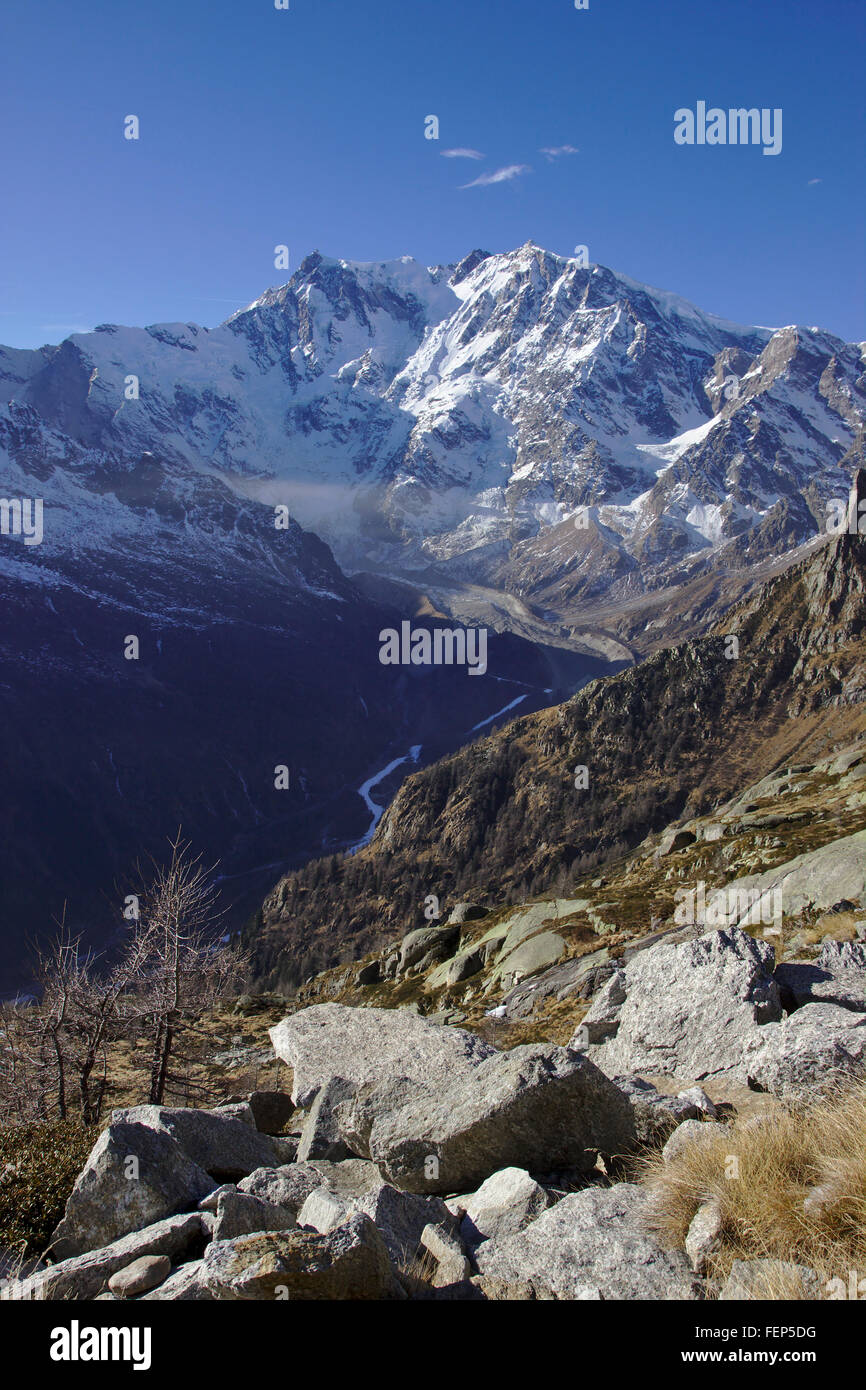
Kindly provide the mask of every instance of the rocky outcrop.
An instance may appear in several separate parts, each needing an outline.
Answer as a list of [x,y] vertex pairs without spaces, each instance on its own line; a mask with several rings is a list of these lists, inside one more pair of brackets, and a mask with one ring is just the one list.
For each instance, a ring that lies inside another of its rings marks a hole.
[[488,1240],[502,1240],[518,1233],[557,1200],[550,1192],[533,1179],[525,1169],[509,1167],[491,1175],[476,1192],[464,1197],[454,1199],[448,1204],[453,1210],[464,1212],[459,1229],[467,1245],[475,1247]]
[[358,1213],[324,1234],[313,1231],[296,1230],[282,1233],[252,1234],[233,1240],[214,1242],[207,1247],[202,1268],[202,1280],[216,1300],[376,1300],[393,1296],[394,1275],[383,1239],[368,1216]]
[[402,1076],[432,1085],[468,1075],[495,1050],[473,1034],[432,1024],[404,1010],[355,1009],[336,1004],[315,1005],[288,1017],[269,1031],[275,1053],[294,1070],[293,1098],[296,1105],[310,1106],[319,1091],[333,1077],[340,1077],[359,1086]]
[[758,1038],[752,1040],[742,1063],[742,1069],[750,1086],[795,1101],[807,1100],[855,1077],[866,1075],[866,1012],[858,1014],[832,1003],[806,1004],[780,1022],[769,1025]]
[[565,951],[565,942],[562,936],[553,931],[542,931],[524,941],[498,963],[492,977],[492,985],[497,985],[500,981],[508,985],[512,985],[545,969],[559,962]]
[[634,956],[604,987],[580,1025],[590,1031],[589,1054],[608,1075],[650,1073],[675,1074],[694,1079],[737,1071],[745,1046],[766,1025],[783,1017],[778,988],[773,979],[774,958],[772,948],[737,929],[712,932],[674,946],[661,942]]
[[120,1237],[152,1225],[161,1219],[194,1206],[217,1185],[206,1171],[184,1152],[173,1136],[162,1125],[125,1120],[112,1122],[99,1137],[67,1201],[64,1216],[53,1234],[52,1248],[56,1258],[63,1259],[116,1242]]
[[164,1255],[173,1259],[188,1254],[208,1238],[200,1213],[175,1216],[146,1226],[102,1247],[62,1261],[34,1274],[22,1281],[4,1286],[1,1297],[19,1300],[77,1300],[94,1298],[107,1285],[110,1278],[142,1257]]
[[395,1184],[410,1191],[440,1193],[472,1190],[497,1169],[513,1166],[542,1171],[555,1167],[592,1168],[597,1152],[622,1153],[634,1143],[634,1123],[630,1101],[586,1057],[564,1048],[538,1043],[489,1056],[465,1075],[448,1075],[439,1083],[370,1087],[359,1093],[348,1125],[347,1140],[358,1152],[366,1153]]
[[275,1161],[275,1147],[268,1137],[254,1129],[251,1107],[247,1119],[239,1118],[236,1113],[223,1114],[191,1108],[176,1108],[146,1105],[112,1112],[112,1122],[134,1123],[169,1133],[188,1157],[212,1176],[222,1179],[242,1177]]
[[866,906],[866,830],[862,830],[787,861],[775,869],[732,880],[727,886],[729,904],[728,926],[758,921],[753,911],[739,907],[750,899],[770,901],[775,890],[779,893],[783,917],[795,917],[808,910],[828,911],[844,900]]
[[683,1254],[663,1249],[644,1228],[647,1198],[641,1187],[621,1183],[609,1189],[589,1188],[562,1199],[519,1233],[503,1240],[487,1240],[477,1249],[476,1260],[481,1275],[492,1276],[512,1284],[526,1283],[547,1288],[556,1299],[613,1299],[625,1301],[666,1300],[690,1300],[699,1297],[699,1288]]

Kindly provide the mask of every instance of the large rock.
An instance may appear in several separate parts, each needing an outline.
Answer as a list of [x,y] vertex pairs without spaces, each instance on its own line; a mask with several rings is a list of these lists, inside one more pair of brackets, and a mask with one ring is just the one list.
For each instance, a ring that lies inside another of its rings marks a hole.
[[362,1188],[339,1183],[339,1173],[309,1196],[298,1214],[298,1225],[311,1227],[323,1233],[343,1223],[353,1213],[360,1212],[370,1217],[382,1236],[391,1259],[397,1268],[407,1269],[418,1249],[425,1226],[435,1225],[451,1235],[457,1227],[454,1218],[441,1199],[402,1191],[383,1181],[373,1165],[366,1165],[372,1170]]
[[449,916],[446,925],[458,924],[481,919],[488,915],[489,909],[465,901],[455,904]]
[[415,967],[424,968],[428,965],[450,957],[456,949],[460,939],[460,928],[458,924],[435,927],[421,928],[410,932],[402,939],[397,973],[402,976]]
[[866,1067],[866,1016],[831,1003],[811,1003],[803,1006],[780,1022],[769,1025],[752,1042],[743,1059],[742,1069],[750,1087],[794,1101],[806,1100],[855,1076],[862,1076]]
[[31,1300],[83,1300],[95,1298],[113,1275],[142,1257],[163,1255],[174,1259],[203,1244],[206,1238],[202,1215],[198,1212],[169,1218],[127,1235],[105,1246],[57,1263],[23,1280],[4,1286],[0,1298]]
[[[125,1120],[112,1122],[99,1137],[75,1183],[66,1204],[65,1213],[53,1234],[52,1249],[55,1258],[62,1260],[107,1245],[130,1232],[137,1231],[175,1213],[192,1208],[216,1186],[209,1174],[184,1152],[164,1126]],[[238,1126],[249,1134],[247,1125]]]
[[214,1301],[213,1296],[204,1283],[203,1278],[204,1260],[200,1259],[180,1265],[158,1288],[144,1295],[142,1301]]
[[866,906],[866,830],[861,830],[788,861],[769,871],[732,881],[727,886],[729,906],[728,925],[754,918],[749,912],[740,910],[747,893],[770,902],[775,889],[779,890],[783,916],[797,917],[809,910],[828,911],[844,900]]
[[656,854],[659,858],[678,853],[694,844],[697,838],[696,834],[692,831],[684,828],[679,828],[666,831],[662,837]]
[[782,991],[788,991],[793,1003],[798,1006],[814,1002],[830,1003],[858,1012],[866,1012],[866,945],[859,942],[826,940],[815,962],[786,961],[777,967],[775,977]]
[[476,1189],[490,1174],[510,1165],[535,1170],[593,1166],[597,1152],[621,1153],[634,1144],[634,1123],[630,1101],[584,1055],[548,1044],[535,1044],[492,1055],[466,1074],[446,1077],[437,1085],[406,1083],[366,1088],[357,1096],[347,1138],[354,1150],[366,1153],[394,1185],[415,1192],[447,1193]]
[[384,1241],[368,1216],[354,1213],[347,1221],[324,1234],[305,1230],[244,1236],[235,1240],[215,1242],[209,1245],[205,1254],[202,1275],[207,1288],[217,1300],[376,1300],[389,1297],[394,1278]]
[[[762,1027],[783,1017],[778,988],[773,979],[774,955],[771,947],[736,929],[723,929],[675,945],[662,942],[636,955],[609,981],[579,1026],[590,1030],[589,1054],[609,1076],[623,1073],[678,1074],[697,1080],[721,1073],[737,1073],[745,1045],[759,1035]],[[592,1028],[595,1023],[604,1040],[592,1045]]]
[[365,1191],[372,1181],[380,1178],[378,1167],[359,1158],[340,1163],[330,1163],[318,1159],[313,1163],[288,1163],[282,1168],[260,1168],[238,1183],[238,1193],[249,1193],[277,1207],[285,1207],[296,1216],[311,1193],[325,1183],[340,1190]]
[[305,1119],[297,1152],[297,1162],[305,1162],[314,1158],[336,1161],[350,1157],[350,1151],[342,1137],[340,1127],[340,1110],[352,1100],[357,1089],[356,1084],[341,1077],[331,1077],[318,1093]]
[[454,1076],[466,1076],[496,1050],[469,1032],[430,1023],[406,1010],[362,1009],[332,1003],[312,1006],[286,1018],[269,1031],[276,1054],[294,1070],[293,1100],[297,1106],[309,1107],[322,1087],[331,1077],[340,1077],[359,1085],[403,1076],[433,1085]]
[[465,1213],[459,1230],[466,1244],[474,1247],[489,1239],[501,1240],[520,1232],[555,1202],[556,1198],[530,1176],[524,1168],[508,1167],[490,1176],[474,1194],[456,1200]]
[[541,1286],[561,1300],[596,1299],[631,1301],[691,1300],[699,1297],[699,1288],[683,1253],[664,1250],[644,1228],[648,1195],[637,1185],[620,1184],[608,1189],[588,1188],[562,1199],[519,1233],[504,1240],[488,1240],[478,1247],[475,1260],[482,1275],[500,1279],[509,1284]]
[[143,1105],[126,1110],[117,1110],[112,1113],[112,1120],[138,1124],[168,1132],[192,1161],[216,1178],[233,1179],[247,1175],[257,1168],[275,1163],[275,1148],[270,1138],[255,1129],[250,1111],[250,1124],[231,1115],[224,1115],[204,1110]]
[[565,950],[565,942],[563,936],[551,931],[542,931],[524,941],[498,963],[491,982],[494,986],[500,981],[514,983],[560,962]]
[[217,1203],[213,1240],[226,1240],[250,1233],[292,1229],[296,1224],[296,1218],[290,1208],[269,1202],[254,1195],[229,1188],[220,1191]]
[[166,1255],[148,1255],[140,1257],[111,1276],[108,1281],[108,1290],[118,1298],[132,1298],[146,1293],[163,1283],[171,1272],[171,1261]]

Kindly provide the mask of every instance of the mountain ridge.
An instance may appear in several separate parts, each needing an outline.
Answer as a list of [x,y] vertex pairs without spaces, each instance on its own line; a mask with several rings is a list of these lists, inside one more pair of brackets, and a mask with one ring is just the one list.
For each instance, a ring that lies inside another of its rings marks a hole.
[[[30,404],[44,424],[83,447],[135,457],[148,449],[174,465],[217,476],[234,492],[270,504],[285,503],[305,526],[327,539],[342,566],[418,579],[431,567],[443,577],[492,585],[561,614],[605,593],[615,599],[655,590],[702,567],[747,567],[821,532],[829,499],[844,494],[863,451],[864,348],[810,327],[771,329],[737,325],[602,266],[582,264],[529,243],[510,253],[472,252],[455,266],[422,267],[410,258],[364,264],[308,255],[293,276],[210,330],[189,323],[131,329],[110,325],[68,338],[57,348],[0,351],[0,399],[13,417]],[[130,376],[136,379],[137,400],[125,396]]]
[[[278,883],[245,933],[259,979],[271,987],[297,986],[312,971],[365,955],[395,935],[423,925],[422,905],[432,893],[440,900],[467,898],[503,905],[546,890],[566,895],[574,878],[634,848],[645,836],[732,794],[747,769],[751,781],[808,750],[866,728],[866,545],[862,534],[844,533],[743,601],[709,635],[658,651],[639,665],[588,684],[563,705],[515,719],[504,728],[404,780],[369,846],[352,859],[314,863]],[[866,499],[866,473],[860,472],[853,491],[855,501]],[[588,779],[578,788],[581,767]]]

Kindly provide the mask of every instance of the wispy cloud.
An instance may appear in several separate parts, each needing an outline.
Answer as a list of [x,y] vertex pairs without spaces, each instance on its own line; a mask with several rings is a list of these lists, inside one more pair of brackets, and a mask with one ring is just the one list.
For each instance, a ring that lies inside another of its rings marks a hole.
[[531,166],[523,164],[505,166],[488,173],[483,174],[471,182],[460,187],[469,188],[480,186],[486,186],[510,181],[524,174],[532,172]]
[[39,331],[67,336],[79,333],[88,333],[92,331],[92,326],[73,323],[48,323],[40,325]]
[[820,178],[813,178],[808,181],[807,186],[811,186],[822,183],[824,181]]
[[542,147],[539,152],[543,154],[549,162],[553,162],[558,158],[565,155],[577,154],[580,150],[568,144],[555,147]]
[[442,157],[449,158],[464,158],[476,160],[484,158],[483,153],[473,149],[459,147],[441,151]]

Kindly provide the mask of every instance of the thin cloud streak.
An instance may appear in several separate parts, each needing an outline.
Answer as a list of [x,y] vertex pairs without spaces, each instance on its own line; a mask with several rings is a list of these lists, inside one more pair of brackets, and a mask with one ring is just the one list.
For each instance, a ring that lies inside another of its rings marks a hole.
[[543,147],[538,151],[544,155],[549,162],[555,162],[556,159],[564,155],[570,155],[579,153],[578,149],[568,144],[555,147]]
[[477,179],[460,187],[469,188],[481,186],[487,186],[504,182],[510,181],[524,174],[532,172],[531,166],[523,164],[516,164],[502,167],[489,173],[480,175]]

